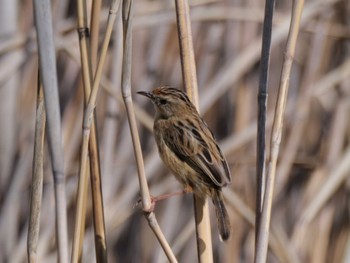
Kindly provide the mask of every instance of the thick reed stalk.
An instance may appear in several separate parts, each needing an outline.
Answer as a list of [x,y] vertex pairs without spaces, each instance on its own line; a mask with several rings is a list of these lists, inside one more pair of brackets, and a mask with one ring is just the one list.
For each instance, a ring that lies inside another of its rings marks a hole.
[[56,228],[58,251],[58,262],[68,262],[68,242],[66,201],[65,184],[63,153],[61,138],[61,122],[58,92],[57,74],[52,25],[51,6],[49,0],[34,0],[34,10],[35,22],[38,39],[38,46],[41,76],[44,92],[44,97],[47,116],[48,135],[47,137],[52,160],[51,159],[55,188],[56,212]]
[[[189,10],[189,3],[185,0],[175,0],[176,7],[178,34],[180,48],[181,62],[184,86],[187,93],[198,110],[198,90],[196,70],[191,29],[191,24]],[[194,206],[196,227],[198,262],[213,262],[213,257],[211,233],[211,226],[210,221],[208,199],[202,199],[194,195]]]

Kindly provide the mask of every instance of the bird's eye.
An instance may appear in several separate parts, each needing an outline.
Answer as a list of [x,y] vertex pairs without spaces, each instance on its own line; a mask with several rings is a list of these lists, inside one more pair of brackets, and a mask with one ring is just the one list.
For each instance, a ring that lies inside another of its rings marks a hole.
[[159,102],[160,105],[163,105],[167,103],[168,102],[164,99],[160,99]]

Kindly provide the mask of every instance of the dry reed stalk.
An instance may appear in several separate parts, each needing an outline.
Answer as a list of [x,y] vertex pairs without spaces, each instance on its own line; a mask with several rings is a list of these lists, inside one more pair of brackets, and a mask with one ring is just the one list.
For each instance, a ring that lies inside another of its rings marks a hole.
[[[175,0],[176,7],[177,23],[181,62],[183,81],[185,90],[189,97],[198,110],[198,91],[196,69],[194,57],[194,53],[192,40],[191,25],[189,10],[189,3],[185,0]],[[193,195],[196,227],[198,262],[213,262],[213,258],[211,234],[211,227],[209,213],[209,206],[207,198],[203,199]]]
[[[81,148],[78,188],[76,199],[76,207],[75,222],[71,258],[71,262],[75,263],[81,260],[82,254],[82,247],[84,236],[85,226],[86,208],[88,189],[88,166],[89,168],[88,157],[89,141],[88,139],[90,134],[86,135],[83,129],[83,142]],[[90,55],[88,43],[89,31],[87,21],[86,7],[82,0],[77,0],[77,22],[81,63],[81,68],[85,99],[85,106],[91,91],[91,83],[93,78],[92,73]],[[92,133],[96,133],[95,126],[93,124]]]
[[[319,33],[314,35],[311,46],[312,47],[308,57],[305,72],[306,77],[305,77],[300,85],[301,93],[297,102],[296,105],[293,118],[294,118],[291,131],[284,150],[281,156],[281,160],[277,169],[278,178],[276,178],[275,195],[279,196],[284,187],[287,182],[294,160],[303,137],[302,134],[304,131],[310,109],[312,94],[311,90],[312,84],[320,74],[321,66],[314,66],[317,65],[322,65],[322,61],[326,58],[318,54],[325,54],[327,46],[327,42],[324,34]],[[318,30],[324,30],[324,24],[318,23]]]
[[95,108],[97,96],[98,93],[103,70],[103,66],[105,62],[108,48],[115,20],[120,9],[120,2],[113,0],[110,6],[109,14],[107,22],[106,31],[104,37],[103,43],[102,44],[100,57],[97,66],[96,72],[94,76],[94,79],[92,88],[88,103],[86,109],[86,114],[84,117],[84,127],[87,127],[89,129],[92,122],[94,108]]
[[289,77],[294,56],[296,44],[304,2],[303,0],[299,1],[295,0],[293,3],[291,22],[287,40],[286,49],[281,75],[280,86],[278,90],[278,96],[276,104],[275,114],[272,131],[270,146],[270,154],[269,158],[265,192],[263,200],[263,204],[260,225],[258,226],[259,232],[257,238],[257,242],[255,252],[255,263],[261,263],[266,262],[269,233],[272,205],[274,185],[275,183],[276,168],[282,134],[283,121],[289,85]]
[[[98,262],[106,262],[107,256],[103,206],[101,186],[101,181],[97,143],[96,128],[94,118],[94,111],[97,95],[99,85],[110,39],[119,4],[117,1],[112,1],[102,48],[95,75],[93,79],[93,85],[91,91],[86,87],[91,87],[92,77],[89,73],[91,70],[91,65],[88,56],[88,46],[86,42],[86,30],[88,30],[86,24],[86,14],[82,3],[79,5],[78,12],[80,18],[78,19],[80,28],[85,41],[81,41],[81,47],[83,71],[84,81],[86,101],[87,102],[86,109],[84,113],[83,132],[83,143],[81,155],[81,161],[80,180],[79,184],[76,223],[72,256],[72,261],[76,262],[81,258],[83,234],[83,228],[85,220],[84,204],[86,199],[87,189],[87,179],[85,174],[87,170],[86,164],[87,160],[87,151],[89,146],[90,152],[90,160],[93,160],[91,164],[92,187],[94,214],[95,237],[96,247],[96,255]],[[88,139],[92,136],[91,140]]]
[[99,29],[100,29],[99,25],[100,21],[101,7],[102,1],[100,0],[94,0],[92,3],[91,15],[91,19],[90,28],[91,28],[90,33],[91,31],[90,38],[90,54],[91,58],[92,72],[95,72],[97,63],[99,38]]
[[[334,211],[333,207],[328,207],[328,209],[323,210],[319,219],[314,226],[316,226],[315,229],[314,242],[312,242],[312,246],[310,246],[310,257],[308,261],[311,263],[326,263],[327,261],[327,248],[330,246],[328,237],[330,236],[332,228],[332,222],[334,218]],[[321,229],[322,227],[322,231],[318,231],[318,229]]]
[[123,19],[123,37],[124,35],[123,52],[122,83],[121,87],[122,89],[122,94],[126,110],[132,139],[137,166],[141,196],[142,206],[145,213],[144,214],[151,228],[158,240],[170,262],[178,262],[174,255],[157,222],[154,212],[149,212],[151,209],[151,199],[147,182],[142,155],[142,153],[139,136],[137,129],[131,94],[131,58],[132,34],[133,0],[125,0],[123,3],[122,15]]
[[[11,176],[13,167],[15,165],[16,143],[18,136],[16,132],[17,127],[16,122],[16,97],[20,83],[19,79],[18,68],[23,62],[24,57],[22,51],[17,49],[13,50],[2,54],[0,64],[0,120],[1,125],[0,148],[0,197],[3,201],[3,207],[8,202],[5,193],[7,193],[7,187],[12,180]],[[1,42],[4,43],[7,35],[14,36],[18,30],[18,12],[16,3],[9,1],[2,1],[0,4],[0,32]],[[6,238],[0,241],[0,261],[4,261],[8,260],[11,253],[11,248],[14,244],[14,237],[8,237],[15,234],[10,232],[17,227],[11,228],[7,227],[12,224],[3,221],[7,216],[2,210],[1,214],[3,215],[0,219],[0,227],[1,231]],[[7,51],[6,45],[2,45],[2,52]],[[14,43],[9,42],[10,45]]]
[[39,235],[40,225],[40,217],[42,200],[43,182],[43,163],[44,151],[45,129],[45,121],[46,117],[42,85],[38,76],[38,87],[36,121],[35,133],[34,152],[33,164],[32,187],[31,196],[30,215],[28,231],[27,245],[28,261],[32,263],[38,262],[37,257],[37,251]]
[[258,237],[260,230],[261,218],[266,180],[265,172],[266,166],[266,149],[265,151],[266,143],[266,130],[268,83],[269,71],[270,53],[272,29],[272,21],[273,19],[275,0],[266,0],[265,5],[265,13],[264,17],[262,41],[259,82],[259,89],[257,98],[258,104],[257,131],[257,147],[256,170],[257,170],[256,177],[257,184],[256,197],[255,240],[255,245],[257,245]]
[[35,24],[37,32],[41,78],[44,90],[44,97],[47,116],[47,123],[48,131],[47,136],[52,162],[52,169],[54,178],[55,190],[56,212],[56,228],[58,255],[58,262],[68,262],[68,242],[66,201],[65,190],[65,182],[63,156],[63,152],[61,138],[61,127],[59,106],[57,77],[56,62],[54,46],[52,25],[51,12],[51,6],[49,1],[36,1],[34,3],[34,8]]
[[91,174],[90,177],[91,181],[93,212],[93,217],[95,240],[96,258],[97,262],[107,262],[107,249],[105,227],[104,211],[103,202],[102,188],[101,177],[101,172],[98,146],[96,121],[93,121],[91,128],[91,131],[89,143],[89,157]]
[[[0,67],[0,83],[2,84],[0,90],[0,121],[2,124],[2,136],[0,136],[0,191],[3,191],[4,187],[8,182],[11,171],[11,167],[14,160],[16,133],[14,132],[16,125],[15,121],[16,119],[15,113],[17,86],[19,86],[17,72],[19,66],[22,65],[24,57],[21,51],[18,50],[8,54],[3,55]],[[6,8],[2,7],[0,13],[4,23],[0,27],[0,35],[12,33],[16,30],[16,23],[11,23],[13,19],[16,20],[17,16],[10,12],[6,12]],[[14,26],[7,26],[12,24]]]
[[[89,143],[89,153],[91,172],[91,182],[93,211],[95,242],[96,258],[97,262],[107,262],[107,249],[105,227],[103,200],[101,180],[101,166],[99,150],[98,146],[96,121],[95,119],[91,125],[91,133]],[[92,6],[91,25],[90,48],[91,70],[95,72],[97,65],[98,46],[99,34],[99,25],[101,5],[101,0],[94,0]],[[91,90],[85,90],[85,100],[87,104]]]

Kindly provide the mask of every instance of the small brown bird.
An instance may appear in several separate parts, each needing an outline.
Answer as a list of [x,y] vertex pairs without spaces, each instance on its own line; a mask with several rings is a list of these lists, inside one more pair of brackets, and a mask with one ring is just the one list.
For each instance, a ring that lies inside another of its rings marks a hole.
[[195,195],[203,198],[207,196],[211,197],[215,208],[219,231],[221,239],[225,241],[230,237],[230,224],[228,214],[224,204],[221,188],[231,183],[231,175],[226,161],[209,128],[185,93],[177,89],[166,87],[159,87],[150,92],[141,91],[137,93],[152,99],[151,100],[155,106],[157,112],[154,123],[154,133],[160,156],[165,164],[182,184],[186,192],[193,191]]

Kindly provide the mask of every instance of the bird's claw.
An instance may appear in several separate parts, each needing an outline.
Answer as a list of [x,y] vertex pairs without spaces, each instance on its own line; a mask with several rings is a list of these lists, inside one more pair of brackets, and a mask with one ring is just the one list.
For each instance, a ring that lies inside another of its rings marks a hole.
[[134,205],[133,208],[138,207],[136,206],[141,206],[142,210],[145,212],[149,213],[154,212],[155,206],[157,201],[158,201],[157,197],[155,197],[151,195],[150,197],[151,203],[149,207],[148,208],[143,206],[142,198],[140,197]]

